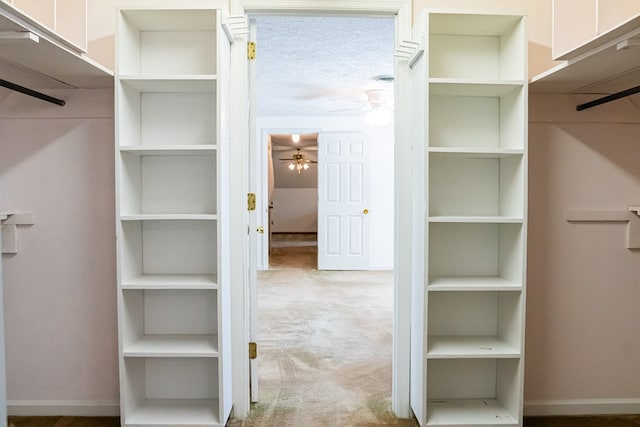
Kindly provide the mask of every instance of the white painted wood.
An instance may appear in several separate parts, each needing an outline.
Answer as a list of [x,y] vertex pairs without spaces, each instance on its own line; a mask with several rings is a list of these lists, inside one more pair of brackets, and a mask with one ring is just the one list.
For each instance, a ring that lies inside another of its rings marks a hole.
[[321,132],[318,139],[319,159],[318,184],[318,270],[360,270],[369,268],[369,233],[376,231],[369,229],[369,216],[376,212],[369,212],[370,204],[369,173],[369,139],[364,133],[329,133]]
[[[43,24],[8,3],[0,2],[0,31],[30,31],[39,38],[39,43],[4,43],[0,57],[8,62],[17,66],[20,71],[3,76],[18,84],[24,84],[36,76],[42,83],[41,88],[60,87],[61,81],[66,87],[93,88],[109,88],[113,86],[113,75],[111,71],[86,57],[83,49]],[[39,1],[30,3],[38,3],[38,10],[46,10]],[[35,71],[25,73],[25,68]]]
[[[263,201],[256,203],[256,210],[250,213],[249,227],[251,231],[248,243],[249,259],[247,276],[249,281],[250,296],[249,301],[250,306],[249,311],[249,335],[250,341],[257,344],[259,342],[258,327],[257,269],[259,262],[259,245],[265,237],[264,231],[269,230],[270,224],[259,222],[270,217],[263,217],[258,207],[269,204]],[[250,136],[248,146],[250,167],[248,169],[249,175],[248,180],[251,193],[256,194],[256,198],[263,196],[259,184],[265,175],[262,170],[259,155],[265,153],[257,148],[259,144],[256,142],[259,138],[256,126],[256,109],[249,108],[249,132]],[[259,358],[249,360],[250,378],[250,399],[253,403],[259,401]],[[251,106],[257,105],[256,90],[252,90],[256,85],[256,57],[255,61],[248,61],[249,102]],[[249,24],[249,40],[257,44],[257,24],[252,20]],[[258,233],[258,227],[262,227],[263,233]]]
[[55,0],[55,31],[81,48],[86,52],[88,43],[87,38],[87,0]]
[[123,357],[218,357],[217,335],[190,335],[182,334],[178,335],[162,334],[160,335],[145,335],[137,340],[127,345],[123,351]]
[[426,11],[417,30],[426,32],[428,59],[415,62],[414,107],[418,122],[426,116],[426,124],[415,126],[414,167],[415,197],[413,216],[415,236],[414,249],[423,258],[414,261],[412,323],[412,407],[421,425],[522,425],[525,264],[527,131],[526,43],[524,18],[519,16],[471,14]]
[[215,8],[216,2],[186,1],[141,2],[118,9],[117,27],[116,120],[116,163],[117,185],[119,313],[121,416],[124,425],[191,425],[224,426],[231,412],[231,351],[229,283],[229,168],[227,124],[224,120],[229,94],[229,49],[227,37],[219,37],[223,13]]
[[216,275],[150,275],[152,274],[133,277],[123,280],[121,285],[122,289],[217,289]]
[[[395,291],[394,353],[393,364],[392,407],[398,416],[410,418],[409,395],[409,336],[411,300],[409,286],[411,224],[401,220],[403,212],[407,212],[411,205],[411,195],[396,191],[396,211],[395,273],[394,283]],[[411,3],[405,0],[382,0],[372,1],[352,0],[346,1],[304,0],[275,0],[271,1],[231,0],[231,11],[232,15],[260,12],[289,12],[294,11],[310,14],[338,14],[369,13],[396,15],[396,40],[410,39],[411,27]],[[242,282],[243,286],[234,286],[232,299],[234,311],[234,360],[243,360],[247,354],[248,328],[245,308],[247,299],[247,282]],[[397,173],[395,183],[397,189],[411,188],[411,178],[409,170],[401,168],[412,159],[408,128],[396,126],[396,150],[395,161]],[[237,102],[232,104],[234,140],[248,141],[248,135],[244,126],[248,119],[246,101],[247,82],[242,79],[236,79],[232,83]],[[248,364],[236,363],[234,367],[234,416],[242,418],[249,412],[249,385]],[[233,180],[238,190],[233,218],[232,230],[243,236],[246,229],[245,212],[241,209],[246,188],[246,171],[239,167]],[[235,43],[232,47],[232,67],[235,75],[243,75],[246,71],[246,46]],[[232,248],[234,264],[232,268],[234,283],[240,282],[243,275],[243,242]],[[401,76],[400,67],[396,66],[396,88],[405,88],[398,91],[396,105],[403,105],[403,98],[407,100],[411,89],[407,83],[408,74]],[[241,144],[236,144],[232,157],[237,165],[243,165],[246,153]],[[397,118],[403,117],[399,112]]]
[[147,399],[124,421],[131,426],[154,425],[172,425],[195,426],[203,426],[203,427],[220,425],[218,413],[217,409],[219,404],[218,399]]
[[180,92],[193,92],[197,93],[210,92],[215,92],[217,76],[212,74],[193,75],[185,74],[178,75],[132,75],[120,76],[120,81],[127,86],[139,92],[160,92],[165,93]]
[[638,80],[637,61],[637,51],[633,49],[617,49],[618,43],[631,39],[636,38],[640,35],[640,13],[605,33],[601,34],[577,47],[566,55],[561,56],[566,61],[532,78],[530,87],[533,93],[614,93],[635,86]]

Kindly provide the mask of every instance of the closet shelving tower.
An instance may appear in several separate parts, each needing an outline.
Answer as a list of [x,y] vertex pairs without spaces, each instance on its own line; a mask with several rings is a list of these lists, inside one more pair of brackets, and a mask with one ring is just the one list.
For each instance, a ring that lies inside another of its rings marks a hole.
[[414,312],[423,326],[419,351],[422,355],[422,400],[417,406],[421,424],[429,426],[452,426],[522,425],[526,244],[527,180],[527,81],[525,20],[522,16],[431,11],[424,14],[424,57],[418,67],[423,79],[421,109],[425,118],[423,156],[425,210],[421,211],[424,227],[424,273],[417,296],[423,305]]
[[225,17],[221,2],[198,0],[136,1],[116,8],[116,65],[115,82],[118,299],[121,418],[123,426],[175,425],[224,426],[231,409],[228,233],[227,130],[224,120],[227,98],[230,41],[222,27]]

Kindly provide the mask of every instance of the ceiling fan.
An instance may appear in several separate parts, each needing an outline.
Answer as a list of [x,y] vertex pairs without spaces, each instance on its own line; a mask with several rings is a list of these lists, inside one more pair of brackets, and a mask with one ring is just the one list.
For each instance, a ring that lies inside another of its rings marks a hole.
[[370,89],[365,91],[367,98],[367,103],[363,106],[339,110],[333,110],[332,113],[336,112],[355,111],[365,111],[367,112],[364,119],[368,124],[375,125],[383,125],[389,123],[393,117],[393,99],[392,92],[387,89]]
[[299,175],[303,169],[305,170],[309,169],[309,165],[317,163],[317,161],[309,160],[305,158],[304,154],[302,154],[300,149],[298,148],[291,158],[280,158],[279,160],[285,162],[289,162],[288,168],[293,171],[295,169]]

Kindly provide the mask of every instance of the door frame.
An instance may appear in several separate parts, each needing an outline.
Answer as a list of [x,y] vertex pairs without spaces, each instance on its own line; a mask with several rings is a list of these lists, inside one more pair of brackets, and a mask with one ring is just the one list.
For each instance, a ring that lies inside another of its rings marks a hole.
[[[232,370],[234,415],[237,419],[246,417],[250,409],[248,344],[249,340],[249,285],[245,267],[247,262],[246,240],[249,232],[249,214],[246,208],[246,199],[249,187],[247,173],[250,138],[248,126],[248,79],[236,78],[231,80],[230,127],[231,140],[238,142],[230,146],[231,178],[230,201],[231,205],[229,223],[231,236],[246,236],[231,240],[230,254],[231,266],[232,360]],[[409,399],[410,382],[411,266],[411,221],[402,221],[403,216],[410,215],[412,208],[411,193],[411,158],[410,109],[405,107],[410,96],[408,67],[400,66],[396,60],[395,73],[395,193],[394,197],[395,217],[393,362],[392,373],[392,408],[398,417],[409,418],[411,414]],[[252,14],[269,14],[377,16],[383,15],[395,17],[396,44],[403,40],[410,40],[412,36],[412,0],[230,0],[230,15],[235,16],[246,16]],[[235,76],[247,75],[248,70],[245,39],[231,45],[231,68]]]

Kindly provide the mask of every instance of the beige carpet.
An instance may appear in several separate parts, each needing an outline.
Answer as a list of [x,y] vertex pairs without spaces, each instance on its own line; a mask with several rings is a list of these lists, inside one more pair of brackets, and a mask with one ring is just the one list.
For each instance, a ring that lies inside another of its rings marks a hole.
[[260,400],[253,407],[248,419],[230,421],[230,426],[244,426],[414,426],[410,420],[398,420],[391,411],[391,366],[393,303],[393,273],[389,271],[367,272],[354,271],[342,272],[318,271],[316,267],[316,247],[274,248],[270,261],[272,269],[259,274],[258,306],[259,322]]

